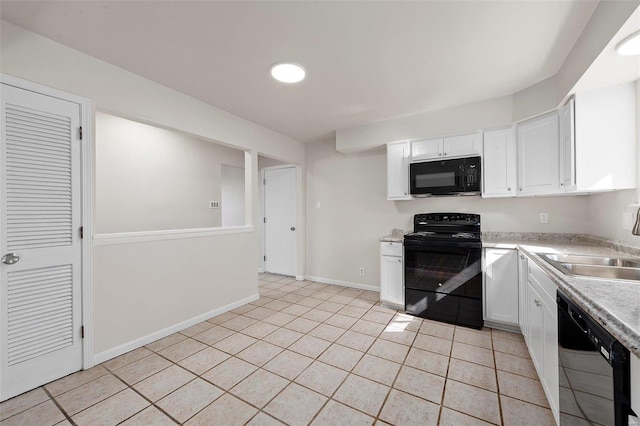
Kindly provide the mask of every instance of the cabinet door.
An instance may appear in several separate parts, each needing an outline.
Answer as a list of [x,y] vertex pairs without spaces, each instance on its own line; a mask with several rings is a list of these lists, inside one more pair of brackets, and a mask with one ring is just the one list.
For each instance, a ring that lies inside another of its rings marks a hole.
[[411,146],[412,152],[412,160],[417,160],[442,157],[443,153],[443,138],[437,139],[423,140],[417,141],[413,141]]
[[518,284],[517,251],[509,249],[485,249],[485,319],[516,325],[518,324]]
[[475,155],[481,155],[482,151],[482,133],[475,133],[471,134],[443,138],[443,151],[442,155],[448,157],[455,157]]
[[392,256],[381,256],[381,293],[380,297],[382,301],[388,302],[395,305],[404,306],[403,266],[402,257]]
[[493,197],[516,196],[516,163],[517,165],[515,136],[512,128],[507,129],[492,130],[484,133],[483,158],[484,165],[482,170],[483,176],[483,197]]
[[522,333],[526,341],[528,338],[528,323],[527,312],[528,308],[527,299],[527,289],[528,267],[528,260],[526,256],[522,254],[519,254],[518,272],[519,296],[519,324]]
[[518,195],[530,195],[554,193],[559,193],[559,140],[558,115],[554,113],[519,124],[517,131],[518,163]]
[[558,356],[558,337],[557,308],[557,304],[550,305],[544,300],[541,308],[543,315],[544,330],[543,332],[544,372],[543,381],[546,388],[547,396],[549,402],[552,410],[558,420],[559,402],[559,379]]
[[529,282],[528,289],[528,303],[529,335],[528,346],[531,357],[540,378],[544,378],[544,314],[542,306],[542,299],[533,285]]
[[571,191],[576,189],[576,168],[575,137],[574,114],[574,101],[572,98],[566,105],[559,110],[560,142],[560,183],[564,191]]
[[409,192],[409,166],[410,144],[408,141],[405,142],[387,144],[387,187],[389,200],[406,200],[411,199]]

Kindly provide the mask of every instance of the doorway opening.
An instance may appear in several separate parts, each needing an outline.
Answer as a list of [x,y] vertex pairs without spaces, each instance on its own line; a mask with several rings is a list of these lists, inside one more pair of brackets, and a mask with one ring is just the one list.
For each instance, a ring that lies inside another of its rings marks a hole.
[[297,217],[297,169],[295,165],[287,164],[264,157],[259,157],[258,166],[260,170],[262,199],[262,211],[261,254],[258,265],[259,272],[266,272],[295,277],[297,270],[297,234],[298,230]]

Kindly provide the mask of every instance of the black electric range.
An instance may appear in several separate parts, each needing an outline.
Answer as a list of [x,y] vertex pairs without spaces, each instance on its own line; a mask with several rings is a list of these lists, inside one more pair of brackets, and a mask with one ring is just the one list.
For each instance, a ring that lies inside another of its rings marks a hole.
[[406,235],[404,239],[405,283],[405,308],[408,313],[425,318],[480,329],[483,325],[482,302],[482,252],[480,216],[475,214],[461,213],[428,213],[414,215],[414,232]]

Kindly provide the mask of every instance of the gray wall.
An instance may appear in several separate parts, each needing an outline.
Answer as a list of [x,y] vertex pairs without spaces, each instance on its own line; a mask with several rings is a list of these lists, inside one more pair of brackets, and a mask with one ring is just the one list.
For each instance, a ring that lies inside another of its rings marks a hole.
[[[209,209],[209,201],[221,201],[221,164],[227,164],[244,169],[244,151],[227,147],[180,133],[128,120],[104,113],[96,113],[96,233],[113,233],[222,226],[221,209]],[[244,208],[240,219],[244,225]]]
[[[307,276],[325,278],[379,287],[379,237],[389,234],[393,228],[411,229],[413,214],[425,212],[467,212],[481,214],[483,231],[589,233],[588,196],[540,197],[500,199],[485,199],[478,197],[443,197],[404,201],[387,201],[386,196],[386,153],[384,149],[355,154],[342,154],[335,151],[335,140],[307,145],[307,240]],[[538,215],[542,212],[549,213],[549,224],[540,224]],[[366,267],[366,277],[360,277],[357,269],[361,266]],[[321,208],[316,207],[319,200]]]

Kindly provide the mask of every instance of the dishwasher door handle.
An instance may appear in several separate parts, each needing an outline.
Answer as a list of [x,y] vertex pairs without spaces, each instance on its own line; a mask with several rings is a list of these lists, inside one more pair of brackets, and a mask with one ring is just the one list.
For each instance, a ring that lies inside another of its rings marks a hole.
[[587,324],[583,317],[573,309],[569,306],[568,311],[570,317],[577,326],[586,334],[588,333],[588,329]]

